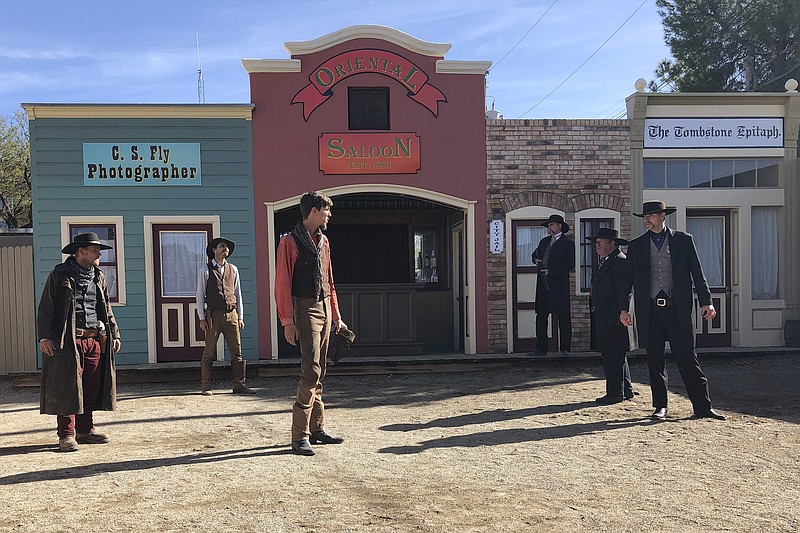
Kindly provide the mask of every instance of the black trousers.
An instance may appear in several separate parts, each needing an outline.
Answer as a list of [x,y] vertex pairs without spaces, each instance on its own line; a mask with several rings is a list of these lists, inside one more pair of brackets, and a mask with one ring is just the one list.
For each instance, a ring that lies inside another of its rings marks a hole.
[[[569,311],[564,313],[552,313],[558,317],[559,341],[558,346],[561,351],[571,351],[571,319]],[[549,313],[540,313],[536,312],[536,344],[538,352],[548,352],[548,325]]]
[[606,395],[615,397],[620,396],[629,397],[633,397],[633,391],[628,362],[626,352],[602,352],[606,382]]
[[665,366],[665,341],[670,341],[672,355],[677,365],[686,388],[689,398],[693,405],[695,413],[704,412],[711,408],[707,379],[700,367],[694,347],[695,337],[690,315],[680,317],[676,306],[672,305],[660,307],[651,302],[649,313],[649,335],[647,351],[653,406],[657,408],[667,407],[668,376]]

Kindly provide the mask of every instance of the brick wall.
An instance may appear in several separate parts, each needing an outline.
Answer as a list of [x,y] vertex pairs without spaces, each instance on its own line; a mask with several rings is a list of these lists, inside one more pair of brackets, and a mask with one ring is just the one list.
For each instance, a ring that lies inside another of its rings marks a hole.
[[[576,212],[592,208],[612,209],[621,213],[622,235],[630,236],[630,137],[628,120],[500,120],[487,120],[487,222],[493,219],[504,219],[507,212],[527,206],[542,206],[565,212],[567,221],[573,229]],[[506,258],[514,256],[510,249],[503,254],[487,255],[488,310],[488,352],[504,353],[508,350],[507,328],[507,290],[511,290],[511,280],[506,280]],[[572,295],[573,351],[588,351],[590,331],[588,305],[588,296],[575,294],[575,274],[571,274]]]

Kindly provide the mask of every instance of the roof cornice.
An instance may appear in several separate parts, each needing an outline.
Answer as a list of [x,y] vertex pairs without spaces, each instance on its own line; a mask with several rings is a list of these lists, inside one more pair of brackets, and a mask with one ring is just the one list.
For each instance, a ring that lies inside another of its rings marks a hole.
[[443,57],[450,49],[452,45],[448,43],[435,43],[420,40],[410,35],[390,27],[378,25],[358,25],[348,27],[309,41],[286,42],[283,47],[292,55],[304,55],[322,51],[350,40],[367,38],[385,40],[419,54],[435,57]]
[[253,104],[93,104],[23,103],[22,106],[25,110],[30,121],[39,118],[238,118],[252,121]]

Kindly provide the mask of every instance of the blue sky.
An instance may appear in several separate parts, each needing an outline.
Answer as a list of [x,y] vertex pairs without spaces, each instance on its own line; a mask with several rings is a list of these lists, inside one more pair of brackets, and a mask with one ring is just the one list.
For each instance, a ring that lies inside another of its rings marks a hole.
[[[633,0],[491,0],[399,0],[395,1],[273,0],[115,1],[7,0],[0,3],[0,115],[11,115],[24,103],[197,103],[196,33],[199,37],[206,103],[249,103],[249,82],[241,58],[288,59],[283,42],[310,40],[351,25],[379,24],[393,27],[422,40],[453,44],[445,59],[491,61],[495,63],[488,77],[487,106],[492,104],[507,118],[618,118],[637,78],[651,79],[658,62],[669,55],[654,0]],[[553,94],[545,98],[591,55],[596,54]],[[635,14],[603,47],[599,48],[635,10]],[[545,12],[539,23],[519,42]]]

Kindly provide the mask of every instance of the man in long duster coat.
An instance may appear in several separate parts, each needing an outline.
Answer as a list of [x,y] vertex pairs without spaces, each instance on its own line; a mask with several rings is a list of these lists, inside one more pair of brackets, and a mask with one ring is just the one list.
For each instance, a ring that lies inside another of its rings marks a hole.
[[[108,441],[106,437],[94,431],[91,412],[95,410],[114,410],[116,406],[116,380],[114,356],[121,346],[120,333],[111,307],[107,284],[102,271],[97,267],[101,250],[111,248],[101,242],[95,232],[76,235],[75,240],[61,251],[71,256],[63,263],[58,264],[48,276],[39,303],[37,318],[39,344],[43,354],[40,396],[40,414],[58,415],[60,451],[76,451],[78,443],[101,444]],[[91,278],[89,282],[93,284],[96,302],[94,308],[98,322],[103,324],[104,329],[76,328],[76,295],[78,289],[72,264],[76,262],[76,255],[86,259],[89,266],[85,270]],[[87,362],[86,346],[91,346],[95,353],[99,351],[99,362],[90,372],[84,368]],[[75,439],[74,415],[84,415],[78,425],[78,440]],[[88,392],[96,398],[87,397]]]

